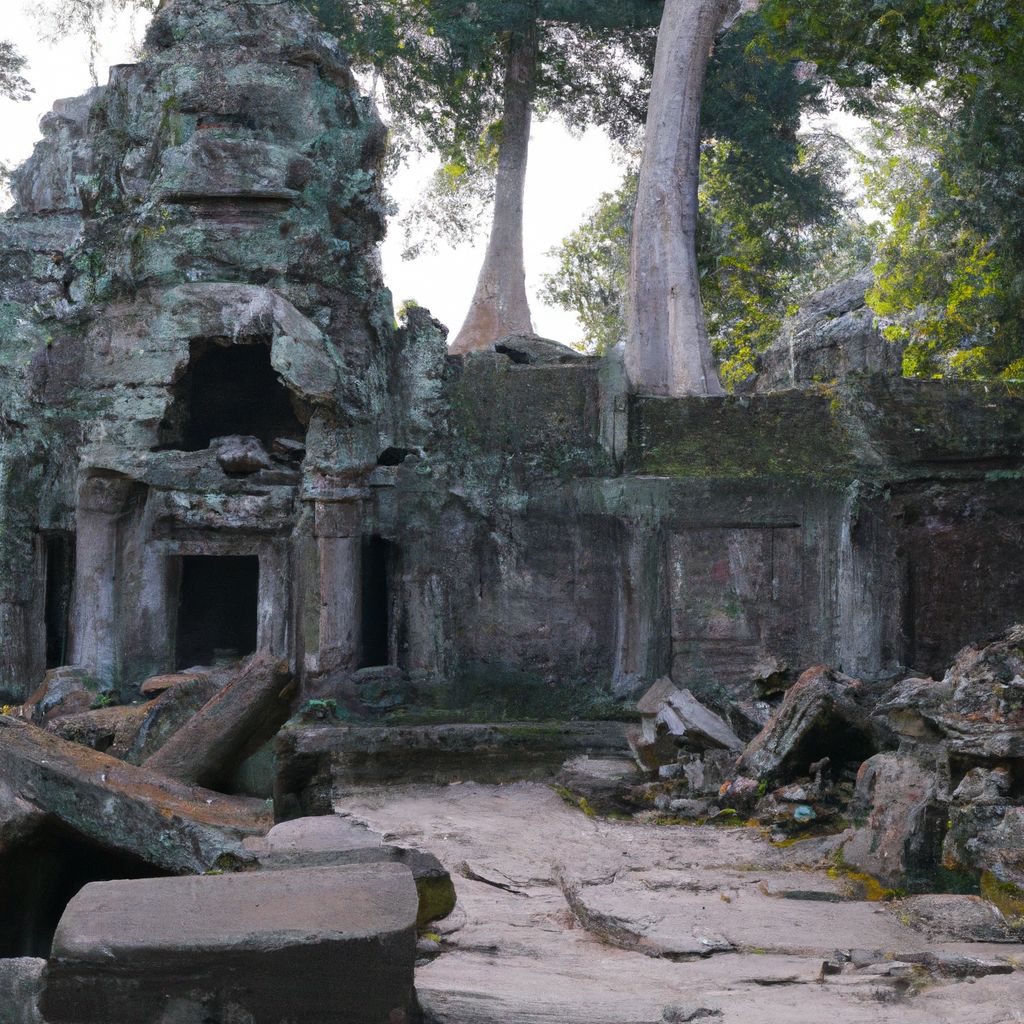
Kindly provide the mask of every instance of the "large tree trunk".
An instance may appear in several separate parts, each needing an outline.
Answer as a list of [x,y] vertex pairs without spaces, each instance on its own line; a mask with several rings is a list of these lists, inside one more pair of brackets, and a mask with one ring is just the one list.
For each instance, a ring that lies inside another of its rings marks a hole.
[[451,353],[459,354],[487,347],[500,338],[510,334],[533,334],[533,324],[526,292],[523,244],[523,208],[537,61],[537,32],[535,27],[510,39],[504,90],[502,130],[499,150],[494,214],[488,248],[467,319],[451,347]]
[[700,153],[700,111],[706,68],[716,33],[735,6],[735,0],[666,0],[659,36],[633,230],[628,334],[626,348],[626,367],[631,384],[638,393],[669,396],[722,394],[722,389],[711,352],[702,304],[696,258]]

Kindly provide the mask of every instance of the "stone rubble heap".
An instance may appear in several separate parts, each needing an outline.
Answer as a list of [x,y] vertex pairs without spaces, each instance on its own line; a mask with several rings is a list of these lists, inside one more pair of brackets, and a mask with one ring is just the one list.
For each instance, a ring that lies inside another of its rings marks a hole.
[[962,649],[942,680],[911,678],[895,683],[869,685],[824,667],[809,668],[787,692],[765,726],[736,753],[732,728],[718,715],[666,680],[659,681],[638,703],[643,725],[629,736],[638,766],[657,779],[640,785],[635,777],[619,786],[619,806],[653,806],[683,818],[717,818],[725,814],[756,821],[781,839],[836,832],[836,858],[894,890],[931,891],[937,886],[976,887],[1011,921],[1024,928],[1024,626],[1018,625],[990,644]]

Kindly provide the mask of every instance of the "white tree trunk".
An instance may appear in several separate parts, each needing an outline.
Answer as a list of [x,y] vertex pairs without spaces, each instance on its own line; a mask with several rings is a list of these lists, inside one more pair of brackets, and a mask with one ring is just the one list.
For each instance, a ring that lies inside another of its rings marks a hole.
[[537,36],[534,30],[510,41],[505,81],[503,119],[496,180],[495,208],[488,248],[467,319],[450,348],[453,355],[486,348],[508,334],[533,334],[533,325],[526,292],[523,241],[523,209],[537,59]]
[[626,368],[633,390],[648,395],[715,395],[723,392],[711,352],[701,299],[696,257],[700,155],[700,111],[706,69],[715,34],[736,6],[735,0],[666,0],[659,36],[633,230]]

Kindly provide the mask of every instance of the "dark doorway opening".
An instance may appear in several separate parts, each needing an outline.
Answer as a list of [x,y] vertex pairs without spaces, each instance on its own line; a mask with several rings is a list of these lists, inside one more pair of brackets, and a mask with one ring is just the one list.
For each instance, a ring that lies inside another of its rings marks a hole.
[[271,362],[271,348],[269,339],[261,343],[231,344],[207,340],[193,342],[188,369],[175,388],[176,396],[171,412],[161,425],[161,448],[197,451],[207,449],[213,438],[234,435],[255,436],[267,447],[278,437],[301,441],[305,436],[305,428],[297,413],[294,398],[277,376]]
[[200,665],[226,664],[256,651],[259,583],[259,559],[255,556],[183,556],[181,560],[181,574],[177,622],[176,667],[182,669]]
[[83,886],[91,882],[164,876],[168,874],[130,855],[93,844],[56,824],[46,824],[34,838],[0,858],[3,883],[0,887],[0,958],[25,957],[47,958],[58,923],[67,905]]
[[393,545],[383,538],[375,536],[363,539],[362,564],[362,627],[360,667],[374,667],[388,665],[390,661],[390,599],[389,578],[393,562]]
[[69,532],[47,534],[44,539],[46,584],[45,595],[46,663],[47,670],[68,664],[68,647],[70,614],[75,572],[75,535]]

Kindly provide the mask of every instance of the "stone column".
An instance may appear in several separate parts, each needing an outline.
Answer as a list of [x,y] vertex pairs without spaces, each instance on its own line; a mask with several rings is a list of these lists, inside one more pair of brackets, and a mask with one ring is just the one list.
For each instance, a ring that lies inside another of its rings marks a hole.
[[77,558],[71,632],[71,661],[107,683],[116,681],[120,660],[117,633],[118,526],[132,483],[124,478],[93,477],[84,480],[79,487],[77,511]]
[[624,524],[619,585],[617,600],[617,650],[613,676],[613,692],[620,697],[641,692],[663,675],[669,674],[672,666],[671,629],[667,597],[665,593],[666,545],[660,530],[654,523],[636,521]]
[[319,557],[320,603],[318,672],[351,671],[358,667],[361,633],[361,587],[362,503],[357,497],[338,501],[321,500],[316,502],[315,525]]

